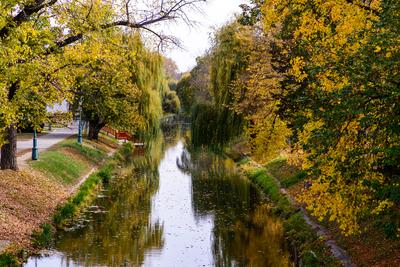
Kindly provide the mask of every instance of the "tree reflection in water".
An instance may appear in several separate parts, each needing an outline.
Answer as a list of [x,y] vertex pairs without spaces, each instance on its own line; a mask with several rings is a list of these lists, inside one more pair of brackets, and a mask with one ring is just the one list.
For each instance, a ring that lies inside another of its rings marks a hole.
[[281,222],[269,213],[268,206],[263,199],[263,195],[246,179],[242,178],[235,169],[235,163],[230,160],[205,151],[190,154],[185,150],[177,164],[182,170],[190,173],[192,177],[192,186],[193,210],[197,218],[214,216],[213,242],[212,247],[215,265],[220,266],[292,266],[290,256],[285,247]]
[[186,151],[181,138],[187,136],[187,132],[178,128],[170,128],[164,138],[162,134],[155,136],[147,145],[146,150],[137,150],[134,158],[121,169],[125,175],[112,179],[107,192],[94,203],[106,213],[88,213],[86,217],[91,222],[86,222],[84,227],[62,234],[56,245],[54,256],[28,260],[27,266],[137,266],[143,264],[147,266],[250,266],[254,267],[277,266],[292,266],[289,255],[284,245],[281,221],[270,215],[264,196],[235,170],[235,165],[231,160],[203,151],[198,153]]
[[56,245],[56,249],[63,253],[63,266],[73,263],[83,266],[135,266],[143,264],[145,252],[150,249],[163,249],[163,225],[158,222],[152,223],[150,219],[151,207],[151,198],[158,188],[158,166],[164,152],[164,141],[161,133],[149,141],[146,151],[137,150],[131,166],[126,167],[129,171],[127,175],[114,179],[108,187],[105,198],[100,198],[94,203],[107,213],[89,214],[88,219],[93,220],[86,227],[69,232],[63,234]]

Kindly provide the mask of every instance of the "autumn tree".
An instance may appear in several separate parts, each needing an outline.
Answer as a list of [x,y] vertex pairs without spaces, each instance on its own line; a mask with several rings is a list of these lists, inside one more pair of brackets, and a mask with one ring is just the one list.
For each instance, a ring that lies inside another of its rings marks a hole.
[[[135,83],[133,75],[128,67],[134,62],[135,53],[133,49],[124,48],[127,44],[124,39],[129,37],[114,31],[110,31],[107,33],[97,34],[93,34],[85,41],[65,49],[65,54],[71,56],[71,61],[77,66],[75,72],[75,80],[73,84],[75,99],[75,105],[82,109],[83,116],[89,123],[88,139],[98,139],[99,131],[107,124],[113,127],[131,131],[140,127],[141,121],[138,110],[138,104],[140,96],[140,92]],[[78,54],[82,56],[74,58]],[[120,52],[126,50],[124,54]]]
[[168,85],[165,89],[163,93],[162,99],[162,103],[163,111],[167,113],[173,113],[177,114],[180,110],[180,101],[178,96],[176,92],[176,86],[179,79],[181,75],[178,68],[177,64],[171,59],[163,56],[163,62],[164,70]]
[[175,61],[170,58],[166,57],[163,58],[165,72],[168,79],[176,82],[180,79],[180,75],[178,67]]
[[2,146],[1,169],[18,169],[16,159],[16,128],[27,115],[19,116],[19,111],[23,110],[22,106],[31,107],[37,107],[30,116],[29,120],[23,120],[37,127],[43,112],[38,112],[39,108],[72,96],[68,91],[71,78],[67,75],[62,74],[62,70],[68,67],[68,62],[64,62],[58,57],[62,56],[63,48],[80,40],[85,40],[87,35],[93,32],[106,30],[115,27],[125,27],[149,33],[157,39],[159,44],[176,43],[176,39],[159,32],[152,27],[161,23],[178,19],[189,20],[184,11],[203,0],[180,0],[154,1],[150,4],[139,6],[129,0],[102,1],[98,0],[70,1],[44,0],[12,0],[14,1],[0,1],[0,61],[1,65],[0,70],[1,101],[2,105],[0,118],[2,127],[0,131],[5,138],[0,142]]
[[[279,86],[283,89],[283,93],[271,95],[268,100],[276,99],[279,104],[276,113],[293,132],[292,139],[305,154],[303,167],[313,179],[313,185],[301,198],[316,217],[336,222],[346,235],[361,232],[361,220],[371,216],[377,218],[395,206],[398,201],[399,188],[395,173],[399,166],[397,154],[398,132],[398,112],[394,103],[397,98],[399,74],[397,66],[399,39],[397,23],[399,4],[389,1],[298,1],[266,1],[262,6],[262,16],[263,30],[265,35],[277,33],[269,53],[272,61],[273,70],[281,75]],[[259,74],[267,76],[268,71]],[[271,87],[266,87],[266,92],[270,91]]]

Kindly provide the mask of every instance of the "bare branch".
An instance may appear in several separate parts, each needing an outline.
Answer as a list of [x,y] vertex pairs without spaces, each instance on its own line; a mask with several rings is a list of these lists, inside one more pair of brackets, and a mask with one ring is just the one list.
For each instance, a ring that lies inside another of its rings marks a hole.
[[11,27],[16,27],[20,25],[22,23],[29,20],[31,15],[32,15],[40,11],[45,8],[49,7],[55,4],[58,0],[48,0],[50,1],[42,0],[36,0],[31,4],[26,6],[14,17],[0,30],[0,38],[3,38],[7,36]]
[[130,22],[130,17],[129,6],[130,0],[127,0],[126,3],[125,8],[126,6],[126,17],[128,22]]
[[86,19],[88,19],[89,15],[90,15],[93,8],[93,0],[91,0],[91,1],[90,5],[89,10],[86,16]]

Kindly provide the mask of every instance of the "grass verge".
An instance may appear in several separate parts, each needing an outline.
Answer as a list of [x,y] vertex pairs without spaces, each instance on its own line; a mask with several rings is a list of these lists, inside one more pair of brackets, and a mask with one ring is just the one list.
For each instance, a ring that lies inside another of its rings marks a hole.
[[16,257],[10,253],[2,253],[4,254],[0,254],[0,267],[13,266],[17,266],[19,263]]
[[305,179],[307,175],[306,172],[300,170],[296,167],[287,163],[287,158],[281,156],[269,162],[265,165],[265,169],[272,175],[280,181],[282,187],[287,188],[291,187],[293,185],[297,184],[301,181]]
[[40,154],[39,160],[30,162],[31,167],[44,173],[67,185],[73,184],[81,177],[91,169],[91,165],[99,163],[106,158],[107,152],[100,149],[89,142],[88,145],[79,145],[75,140],[69,139],[62,142],[53,148]]

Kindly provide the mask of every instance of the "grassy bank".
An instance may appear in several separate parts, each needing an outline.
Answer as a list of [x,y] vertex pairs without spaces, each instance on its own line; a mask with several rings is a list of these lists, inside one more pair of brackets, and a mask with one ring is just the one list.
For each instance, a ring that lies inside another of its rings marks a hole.
[[108,147],[95,142],[86,142],[82,145],[79,145],[74,139],[67,139],[69,140],[62,141],[50,150],[40,154],[40,158],[36,161],[32,161],[29,163],[32,168],[41,172],[64,184],[69,185],[73,184],[93,167],[101,163],[106,158],[109,151]]
[[[280,192],[280,187],[276,181],[271,175],[269,171],[273,171],[276,166],[277,162],[273,162],[265,167],[255,167],[248,163],[241,163],[246,175],[266,193],[274,204],[272,212],[282,218],[285,235],[296,252],[295,251],[296,256],[303,266],[338,266],[340,265],[335,258],[330,255],[330,250],[325,244],[324,240],[319,237],[305,221],[300,213],[298,208],[291,204],[288,198]],[[289,177],[289,174],[284,181],[291,181],[301,179],[298,177]]]
[[[128,151],[132,152],[133,147],[128,144],[121,147],[115,152],[113,157],[107,157],[110,153],[114,152],[118,142],[109,138],[105,141],[94,142],[86,140],[83,146],[78,145],[74,139],[68,139],[58,144],[47,151],[40,153],[39,161],[29,161],[21,172],[4,171],[0,173],[6,178],[0,180],[0,192],[5,191],[4,205],[0,206],[0,240],[6,240],[10,243],[0,256],[0,266],[18,266],[20,260],[26,256],[37,251],[42,248],[51,245],[55,229],[59,228],[73,220],[86,205],[93,199],[98,189],[105,185],[118,170],[117,166],[124,160]],[[86,178],[89,172],[94,169],[98,169]]]

